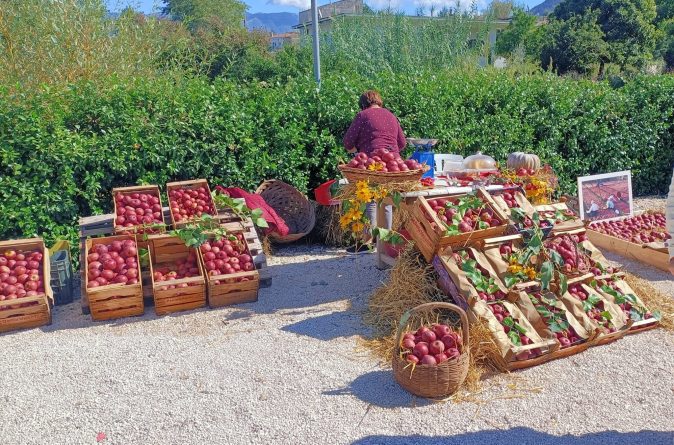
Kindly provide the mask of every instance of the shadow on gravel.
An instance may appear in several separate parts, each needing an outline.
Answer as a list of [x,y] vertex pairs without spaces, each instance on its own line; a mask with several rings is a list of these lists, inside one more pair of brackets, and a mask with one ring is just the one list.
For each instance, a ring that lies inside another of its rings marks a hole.
[[360,317],[354,310],[342,312],[335,312],[308,319],[283,327],[282,330],[284,331],[307,336],[326,341],[341,337],[348,337],[356,335],[363,335],[366,329],[362,324]]
[[[299,257],[296,263],[268,265],[272,278],[272,287],[260,289],[257,302],[219,308],[224,321],[252,318],[257,314],[269,314],[289,310],[285,315],[330,311],[315,306],[345,300],[351,301],[353,307],[345,312],[317,317],[288,327],[287,331],[329,340],[336,337],[363,334],[365,328],[359,327],[360,321],[359,310],[363,305],[365,297],[380,285],[386,274],[375,267],[375,255],[340,255],[343,251],[302,245],[278,248],[277,258]],[[161,316],[156,315],[153,308],[146,298],[145,314],[141,316],[95,322],[90,315],[82,314],[79,293],[80,286],[75,282],[76,295],[72,304],[54,307],[53,324],[39,328],[45,332],[85,328],[100,325],[115,327],[167,317],[178,317],[202,311],[212,311],[208,307]],[[301,261],[301,256],[309,256],[314,259],[305,262]]]
[[501,445],[547,445],[642,445],[672,445],[674,441],[674,432],[642,431],[638,432],[622,433],[614,431],[608,431],[577,436],[566,435],[562,436],[556,436],[522,427],[506,430],[490,430],[440,437],[431,437],[418,435],[410,436],[369,436],[355,441],[350,445],[441,445]]
[[[402,408],[406,407],[411,408],[430,405],[436,402],[427,399],[414,396],[401,388],[392,377],[391,371],[380,370],[367,373],[358,377],[347,387],[323,392],[324,395],[335,396],[343,396],[345,395],[354,396],[366,403],[374,405],[378,407],[391,409],[396,408]],[[385,443],[375,441],[363,443]]]

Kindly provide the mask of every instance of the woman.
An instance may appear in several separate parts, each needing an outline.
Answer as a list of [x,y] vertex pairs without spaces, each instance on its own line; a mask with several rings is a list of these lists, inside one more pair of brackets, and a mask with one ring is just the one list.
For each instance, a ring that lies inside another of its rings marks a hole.
[[388,109],[384,108],[382,98],[378,92],[371,90],[362,94],[359,101],[360,111],[351,124],[344,138],[344,146],[349,153],[362,152],[369,154],[377,148],[387,148],[397,153],[403,150],[406,145],[406,138],[397,118]]
[[[359,100],[360,111],[351,124],[343,140],[345,149],[350,153],[362,152],[368,155],[377,149],[386,148],[395,153],[401,152],[406,147],[406,138],[398,120],[388,109],[384,108],[381,96],[377,91],[370,90],[363,93]],[[376,216],[377,210],[376,203],[369,203],[366,211],[372,228],[376,228],[377,220]],[[359,252],[369,250],[372,242],[372,236],[368,233],[363,245],[354,247],[346,250],[352,252]],[[390,230],[392,223],[392,207],[387,205],[385,209],[386,219],[386,228]]]

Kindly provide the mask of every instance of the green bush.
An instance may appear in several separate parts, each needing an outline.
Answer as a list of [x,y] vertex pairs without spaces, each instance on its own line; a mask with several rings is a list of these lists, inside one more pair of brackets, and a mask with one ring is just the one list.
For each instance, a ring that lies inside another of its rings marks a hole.
[[75,240],[78,217],[111,211],[111,188],[142,183],[163,185],[168,181],[207,177],[211,183],[254,189],[263,179],[277,177],[306,192],[322,181],[337,176],[336,164],[343,155],[341,139],[355,113],[358,95],[364,88],[379,88],[387,105],[398,115],[408,136],[435,136],[443,141],[442,151],[467,155],[479,149],[503,161],[514,150],[535,152],[559,173],[562,192],[574,192],[576,176],[631,168],[635,194],[665,193],[674,161],[674,78],[667,76],[635,78],[616,90],[608,84],[564,79],[551,75],[530,75],[515,77],[503,72],[475,70],[422,75],[383,75],[368,80],[355,76],[336,75],[325,78],[319,95],[310,76],[291,79],[284,83],[246,83],[198,78],[176,82],[154,79],[74,84],[65,90],[46,89],[21,97],[0,89],[0,239],[38,234],[47,238],[66,237]]

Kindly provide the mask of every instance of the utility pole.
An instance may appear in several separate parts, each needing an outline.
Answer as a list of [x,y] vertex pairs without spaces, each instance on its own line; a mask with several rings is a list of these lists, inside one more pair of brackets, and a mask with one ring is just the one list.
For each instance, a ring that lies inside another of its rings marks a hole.
[[318,13],[317,0],[311,0],[312,19],[313,25],[313,50],[314,72],[316,81],[319,87],[321,82],[320,62],[319,39],[319,17]]

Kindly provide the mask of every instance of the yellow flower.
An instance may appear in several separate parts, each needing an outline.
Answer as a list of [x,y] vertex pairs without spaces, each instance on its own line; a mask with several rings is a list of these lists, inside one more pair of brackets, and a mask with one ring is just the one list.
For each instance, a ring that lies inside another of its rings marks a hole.
[[530,280],[532,280],[536,278],[536,272],[533,268],[529,267],[525,269],[524,268],[524,272]]
[[509,263],[512,265],[517,265],[518,263],[517,258],[515,256],[511,256],[509,259]]
[[516,274],[522,271],[522,266],[516,264],[508,267],[508,272],[512,274]]
[[368,203],[372,201],[373,197],[373,196],[372,192],[368,189],[360,189],[356,191],[356,196],[357,200],[363,203]]
[[351,227],[353,232],[360,232],[364,231],[365,225],[361,222],[354,222]]
[[347,216],[349,215],[342,215],[340,218],[340,226],[342,229],[346,229],[350,223],[351,221],[350,217]]

